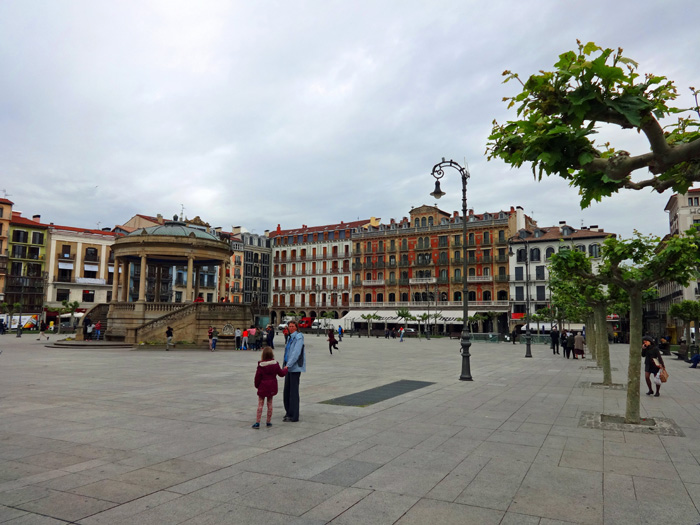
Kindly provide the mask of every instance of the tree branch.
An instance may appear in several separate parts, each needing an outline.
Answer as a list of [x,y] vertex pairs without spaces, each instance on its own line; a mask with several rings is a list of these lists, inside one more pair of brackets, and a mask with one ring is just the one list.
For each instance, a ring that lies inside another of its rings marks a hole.
[[641,129],[645,134],[649,142],[652,152],[659,157],[664,158],[671,152],[671,148],[667,142],[663,129],[657,120],[652,115],[648,115],[645,119]]

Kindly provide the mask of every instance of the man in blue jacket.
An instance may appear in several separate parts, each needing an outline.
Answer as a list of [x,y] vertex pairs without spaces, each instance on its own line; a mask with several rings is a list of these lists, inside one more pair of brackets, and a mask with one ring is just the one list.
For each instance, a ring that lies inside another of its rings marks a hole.
[[282,421],[298,422],[299,418],[299,385],[301,372],[306,372],[306,356],[304,346],[304,337],[298,330],[298,324],[294,321],[288,322],[289,337],[285,347],[284,366],[288,366],[288,372],[285,378],[283,398],[286,414]]

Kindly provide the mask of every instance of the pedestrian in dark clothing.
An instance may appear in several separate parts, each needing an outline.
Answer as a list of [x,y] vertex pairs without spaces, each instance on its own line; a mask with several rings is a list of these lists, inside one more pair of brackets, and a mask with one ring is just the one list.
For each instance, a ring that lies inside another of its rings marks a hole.
[[515,329],[514,329],[511,334],[512,344],[515,345],[516,343],[516,337],[517,333]]
[[329,344],[329,351],[332,356],[332,349],[334,349],[338,350],[337,344],[338,342],[335,337],[335,335],[334,330],[330,329],[329,331],[328,329],[328,338],[327,340]]
[[560,341],[562,352],[564,357],[569,358],[569,357],[566,351],[567,347],[567,339],[568,341],[566,330],[562,330],[560,334]]
[[559,354],[560,340],[560,334],[556,327],[554,327],[550,333],[551,343],[551,347],[553,351],[553,354]]
[[658,347],[650,336],[644,336],[642,344],[642,355],[645,359],[645,380],[648,387],[648,391],[646,395],[658,397],[660,396],[660,385],[656,383],[656,394],[652,390],[652,385],[651,376],[657,374],[661,368],[665,366]]
[[[567,345],[566,349],[567,353],[567,358],[573,353],[575,344],[575,337],[573,332],[569,332],[567,335]],[[574,353],[573,358],[573,359],[577,359],[576,355]]]

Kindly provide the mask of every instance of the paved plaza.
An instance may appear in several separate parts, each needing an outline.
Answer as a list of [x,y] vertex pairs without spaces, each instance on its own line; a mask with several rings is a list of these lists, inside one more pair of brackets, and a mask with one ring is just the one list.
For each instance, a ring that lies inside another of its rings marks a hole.
[[[459,341],[443,339],[406,341],[345,337],[338,353],[329,356],[324,337],[306,336],[308,371],[301,378],[301,422],[284,424],[281,394],[276,397],[272,428],[252,429],[257,401],[253,381],[258,352],[49,348],[30,337],[0,336],[0,522],[14,525],[76,523],[84,525],[215,524],[468,524],[647,523],[700,524],[700,413],[697,403],[700,372],[667,357],[670,379],[657,398],[642,396],[642,416],[671,418],[681,429],[684,437],[580,427],[584,413],[624,414],[626,391],[591,388],[590,383],[602,380],[602,372],[586,368],[592,362],[562,359],[543,346],[533,346],[534,359],[524,359],[524,345],[475,343],[472,348],[473,382],[460,382]],[[363,408],[321,403],[401,380],[434,383]],[[614,382],[625,383],[627,347],[618,344],[611,348]]]

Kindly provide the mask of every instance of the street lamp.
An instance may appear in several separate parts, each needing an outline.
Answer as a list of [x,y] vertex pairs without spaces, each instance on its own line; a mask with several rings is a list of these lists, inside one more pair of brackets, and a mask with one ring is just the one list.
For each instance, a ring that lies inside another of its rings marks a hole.
[[[525,245],[525,270],[526,292],[526,312],[525,316],[526,322],[526,332],[525,336],[526,346],[526,358],[532,358],[531,347],[530,311],[530,291],[529,252],[529,243],[527,239],[523,237],[519,237]],[[513,251],[512,247],[514,237],[509,240],[510,249],[509,247],[509,255],[513,256]]]
[[468,271],[467,264],[467,249],[466,245],[467,231],[467,183],[470,175],[466,167],[462,167],[457,163],[451,160],[447,161],[443,157],[442,162],[437,164],[433,167],[431,175],[436,179],[435,184],[435,189],[430,195],[439,200],[445,193],[440,190],[440,180],[444,175],[443,168],[448,167],[456,169],[460,173],[462,184],[462,219],[463,233],[462,237],[463,281],[462,299],[463,305],[463,324],[460,342],[461,346],[462,366],[462,371],[459,379],[465,381],[471,381],[472,379],[470,368],[470,348],[471,344],[468,326],[468,298],[467,275]]
[[[321,288],[319,284],[315,284],[314,288],[316,292],[314,301],[317,312],[319,312],[318,305],[319,307],[319,302],[318,300],[320,293]],[[318,313],[316,318],[317,322],[317,337],[321,336],[320,335],[320,316]]]

